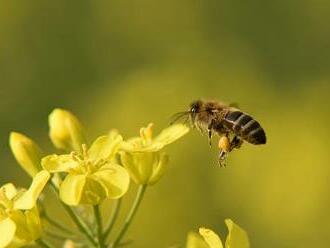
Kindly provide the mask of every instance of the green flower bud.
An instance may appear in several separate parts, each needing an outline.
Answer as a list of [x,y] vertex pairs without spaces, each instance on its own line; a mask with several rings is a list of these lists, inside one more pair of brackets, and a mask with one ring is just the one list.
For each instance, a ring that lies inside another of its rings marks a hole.
[[16,160],[27,173],[32,177],[36,174],[41,170],[41,166],[40,161],[41,161],[42,155],[41,151],[37,144],[31,139],[24,135],[16,132],[11,132],[10,135],[9,141],[10,147]]
[[84,135],[82,126],[77,118],[70,112],[66,110],[60,109],[54,109],[49,116],[49,125],[50,129],[49,134],[52,142],[56,148],[61,149],[68,151],[80,151],[83,143],[86,143]]

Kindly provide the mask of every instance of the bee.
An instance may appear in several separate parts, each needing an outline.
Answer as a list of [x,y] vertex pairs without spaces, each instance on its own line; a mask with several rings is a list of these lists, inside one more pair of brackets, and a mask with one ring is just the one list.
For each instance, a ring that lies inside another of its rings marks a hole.
[[186,123],[189,119],[191,125],[203,133],[207,133],[210,146],[211,144],[212,135],[215,133],[220,136],[219,143],[220,152],[219,153],[219,162],[220,166],[225,166],[225,160],[229,152],[230,152],[234,149],[240,148],[244,141],[255,145],[266,144],[266,135],[264,130],[260,124],[253,117],[234,106],[217,101],[210,101],[196,100],[190,104],[190,107],[188,111],[181,112],[175,115],[173,120],[174,122],[186,116]]

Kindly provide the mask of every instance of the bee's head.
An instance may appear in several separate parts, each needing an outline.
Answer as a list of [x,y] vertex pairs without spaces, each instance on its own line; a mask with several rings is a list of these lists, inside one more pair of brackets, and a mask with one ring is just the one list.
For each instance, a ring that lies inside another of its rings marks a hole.
[[190,104],[190,108],[189,110],[190,114],[195,114],[199,112],[201,108],[202,102],[201,100],[197,100],[195,101]]

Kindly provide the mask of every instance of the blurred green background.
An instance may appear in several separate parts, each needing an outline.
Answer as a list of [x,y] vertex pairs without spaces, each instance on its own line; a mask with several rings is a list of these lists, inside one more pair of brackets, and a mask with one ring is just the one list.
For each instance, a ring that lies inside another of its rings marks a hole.
[[127,236],[133,240],[131,247],[168,247],[175,244],[184,244],[187,232],[202,226],[211,227],[223,236],[227,233],[223,221],[228,216],[247,230],[253,247],[330,247],[330,170],[329,157],[330,28],[330,2],[325,0],[239,1],[235,0],[129,1],[62,1],[1,1],[0,14],[0,121],[1,184],[11,181],[26,187],[30,180],[17,165],[8,147],[8,135],[11,130],[20,131],[32,137],[47,151],[53,151],[47,136],[47,115],[55,107],[67,108],[79,115],[91,138],[117,127],[126,138],[137,134],[140,127],[151,121],[155,123],[156,132],[167,126],[169,118],[173,113],[186,109],[189,103],[196,98],[216,99],[239,103],[240,107],[261,122],[267,133],[268,145],[259,147],[247,145],[230,155],[227,168],[221,169],[216,166],[217,150],[208,148],[207,138],[194,131],[167,149],[171,156],[171,167],[161,181],[150,189]]

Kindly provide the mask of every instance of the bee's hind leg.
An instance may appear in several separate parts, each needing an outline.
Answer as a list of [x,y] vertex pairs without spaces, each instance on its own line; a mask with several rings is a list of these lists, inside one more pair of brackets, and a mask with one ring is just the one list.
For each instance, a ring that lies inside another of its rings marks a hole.
[[241,146],[243,142],[243,140],[237,136],[236,137],[235,135],[230,143],[230,151],[231,151],[236,148],[236,149],[241,147]]
[[219,156],[218,159],[218,165],[221,167],[226,167],[226,161],[228,154],[229,153],[223,150],[220,150]]

